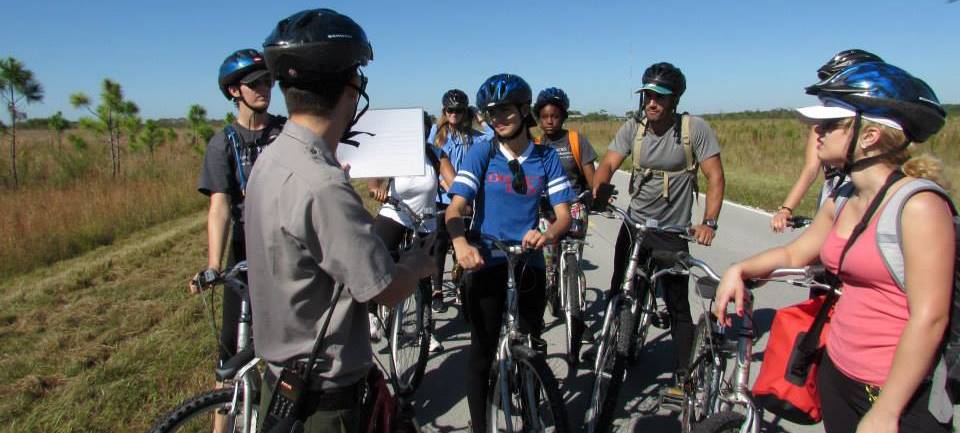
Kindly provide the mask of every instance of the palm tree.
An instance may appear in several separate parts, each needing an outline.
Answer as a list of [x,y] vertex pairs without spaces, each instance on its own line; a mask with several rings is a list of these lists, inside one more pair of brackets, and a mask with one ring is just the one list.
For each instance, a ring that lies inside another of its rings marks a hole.
[[27,104],[41,101],[43,97],[43,90],[41,84],[33,78],[33,73],[25,68],[21,62],[11,56],[6,59],[0,59],[0,98],[5,104],[11,120],[10,130],[11,140],[11,145],[10,149],[12,173],[15,189],[18,185],[18,178],[16,160],[16,126],[17,120],[26,118],[26,113],[19,110],[22,103]]

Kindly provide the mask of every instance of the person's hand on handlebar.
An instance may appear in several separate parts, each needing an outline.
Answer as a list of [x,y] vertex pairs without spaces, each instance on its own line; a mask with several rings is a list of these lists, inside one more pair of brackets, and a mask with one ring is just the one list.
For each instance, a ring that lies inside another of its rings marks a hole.
[[219,278],[219,273],[217,269],[212,268],[208,268],[195,274],[188,283],[189,292],[193,294],[198,294],[203,290],[209,288],[215,280]]
[[789,207],[781,206],[773,216],[770,225],[773,232],[778,233],[783,233],[785,228],[787,227],[789,218],[792,216],[792,211]]
[[730,301],[734,299],[737,316],[742,316],[745,287],[741,270],[739,266],[735,264],[728,269],[724,274],[718,286],[716,293],[714,302],[715,308],[714,312],[720,323],[729,324],[727,317],[727,306]]
[[459,241],[455,239],[453,243],[458,263],[463,269],[469,270],[473,270],[482,266],[484,263],[482,256],[477,248],[469,244],[465,239],[461,238]]
[[521,245],[525,250],[532,249],[541,249],[545,244],[554,241],[553,236],[549,234],[551,232],[542,233],[538,230],[532,229],[526,233],[521,241]]
[[691,226],[693,236],[700,245],[710,246],[715,236],[715,230],[709,226],[702,224]]

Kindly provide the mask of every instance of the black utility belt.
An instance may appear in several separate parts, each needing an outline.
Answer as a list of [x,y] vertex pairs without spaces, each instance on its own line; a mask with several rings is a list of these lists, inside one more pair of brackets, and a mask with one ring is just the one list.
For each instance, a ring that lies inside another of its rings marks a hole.
[[[310,384],[304,399],[305,408],[312,411],[344,410],[353,408],[363,402],[368,389],[365,377],[360,379],[354,384],[342,387],[322,389],[323,384],[329,378],[322,378],[316,373],[311,373]],[[302,377],[303,372],[307,361],[295,361],[288,364],[290,370]],[[269,368],[265,371],[268,376],[267,382],[271,387],[275,386],[278,379]]]

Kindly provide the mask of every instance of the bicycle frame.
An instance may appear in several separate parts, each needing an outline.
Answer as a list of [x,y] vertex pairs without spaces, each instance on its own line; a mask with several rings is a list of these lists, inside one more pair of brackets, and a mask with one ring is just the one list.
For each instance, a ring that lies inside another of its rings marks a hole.
[[[238,408],[242,406],[243,426],[243,433],[253,433],[258,420],[258,414],[254,413],[254,407],[259,403],[259,392],[262,382],[257,366],[262,362],[259,357],[254,357],[241,367],[234,376],[225,380],[234,383],[234,393],[228,414],[234,417],[238,415]],[[248,288],[247,284],[238,277],[241,272],[245,273],[247,269],[246,261],[241,261],[221,277],[220,282],[226,286],[224,290],[234,290],[241,297],[241,312],[238,320],[237,345],[237,355],[252,347],[253,342],[252,329],[252,313],[247,294]]]
[[[559,277],[558,282],[560,301],[565,311],[569,311],[569,300],[567,299],[566,280],[563,276],[565,275],[569,260],[580,261],[579,255],[580,247],[587,243],[581,239],[563,238],[560,243],[560,258],[557,273]],[[583,300],[585,287],[580,287],[580,298],[579,296],[580,312],[586,307]]]

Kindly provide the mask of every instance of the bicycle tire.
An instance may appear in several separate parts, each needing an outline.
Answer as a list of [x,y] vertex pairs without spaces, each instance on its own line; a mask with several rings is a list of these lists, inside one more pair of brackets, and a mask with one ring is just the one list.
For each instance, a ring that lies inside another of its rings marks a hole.
[[681,415],[681,422],[682,432],[687,433],[691,431],[692,427],[714,413],[719,401],[721,380],[726,367],[726,357],[720,352],[714,335],[712,322],[715,318],[712,313],[703,312],[695,326],[693,343],[691,348],[690,359],[688,364],[689,386],[692,393],[684,404]]
[[606,433],[610,431],[620,388],[624,379],[626,360],[619,348],[620,322],[616,315],[611,321],[609,331],[598,340],[597,356],[593,387],[590,400],[585,416],[586,433]]
[[[652,315],[655,314],[655,296],[645,286],[639,292],[638,306],[636,315],[637,319],[634,325],[636,327],[632,334],[633,338],[630,345],[627,359],[630,365],[636,365],[640,360],[647,338],[652,321]],[[641,287],[639,278],[635,287]]]
[[424,375],[428,357],[430,333],[430,290],[429,283],[425,284],[421,282],[414,294],[401,301],[393,310],[393,319],[391,323],[389,339],[391,374],[399,393],[412,393],[417,389]]
[[575,368],[579,361],[579,355],[582,344],[582,337],[585,329],[585,325],[582,314],[581,307],[581,283],[583,275],[578,263],[577,263],[575,254],[571,254],[574,261],[568,263],[565,267],[564,272],[564,285],[566,305],[564,313],[566,345],[566,350],[567,358],[571,368]]
[[728,411],[720,411],[708,417],[702,422],[696,425],[693,430],[693,433],[739,433],[741,426],[746,420],[746,416],[738,412]]
[[[509,421],[515,432],[530,431],[553,433],[566,433],[570,431],[565,406],[558,382],[547,364],[543,354],[537,353],[525,346],[512,346],[514,368],[510,370],[508,381],[511,414],[518,412]],[[501,416],[503,397],[501,393],[500,368],[498,361],[494,361],[490,374],[488,385],[486,431],[493,433],[500,433],[506,430],[505,425],[508,421]],[[550,410],[550,417],[543,419],[544,410]],[[513,424],[519,420],[519,425]]]
[[[226,387],[205,392],[188,399],[158,419],[148,431],[150,433],[170,433],[174,432],[187,433],[207,433],[213,430],[213,416],[216,411],[229,411],[234,392],[234,387]],[[235,417],[226,417],[227,427],[225,431],[242,431],[242,426],[234,425]]]

